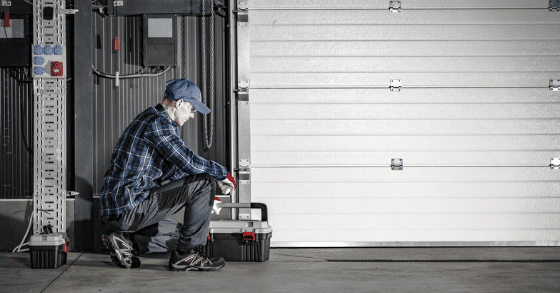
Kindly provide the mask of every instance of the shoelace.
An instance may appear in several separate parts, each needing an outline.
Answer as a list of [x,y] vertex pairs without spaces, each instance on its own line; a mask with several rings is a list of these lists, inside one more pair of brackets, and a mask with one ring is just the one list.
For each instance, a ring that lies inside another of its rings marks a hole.
[[208,261],[211,265],[211,259],[204,251],[204,250],[203,246],[199,246],[194,249],[196,250],[200,257],[201,257],[205,260],[203,261]]

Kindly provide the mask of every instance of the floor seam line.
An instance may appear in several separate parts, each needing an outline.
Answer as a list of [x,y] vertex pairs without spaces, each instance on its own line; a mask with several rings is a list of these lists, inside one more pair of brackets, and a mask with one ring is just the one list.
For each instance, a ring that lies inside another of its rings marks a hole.
[[39,292],[41,293],[43,292],[51,285],[64,273],[84,254],[82,252],[71,264],[67,265],[67,267],[54,279],[44,288]]

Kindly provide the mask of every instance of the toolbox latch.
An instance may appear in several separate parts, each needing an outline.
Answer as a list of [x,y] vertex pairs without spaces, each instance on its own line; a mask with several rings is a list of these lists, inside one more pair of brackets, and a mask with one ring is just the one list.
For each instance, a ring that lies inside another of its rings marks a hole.
[[255,233],[253,232],[243,232],[242,239],[244,242],[247,241],[254,241],[256,240]]

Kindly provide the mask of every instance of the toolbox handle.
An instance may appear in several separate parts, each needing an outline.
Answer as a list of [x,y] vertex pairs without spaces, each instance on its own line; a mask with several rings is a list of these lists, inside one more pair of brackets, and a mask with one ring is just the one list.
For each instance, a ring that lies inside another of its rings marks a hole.
[[261,220],[264,221],[268,221],[268,215],[267,208],[266,204],[262,203],[221,203],[219,208],[257,208],[261,210]]

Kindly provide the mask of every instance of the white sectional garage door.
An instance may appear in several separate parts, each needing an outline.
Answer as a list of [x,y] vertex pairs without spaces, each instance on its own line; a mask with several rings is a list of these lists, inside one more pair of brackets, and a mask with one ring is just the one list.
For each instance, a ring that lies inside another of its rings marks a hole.
[[[560,157],[560,92],[549,90],[550,80],[560,79],[560,12],[548,10],[549,0],[506,0],[465,1],[453,0],[402,0],[400,12],[389,12],[390,1],[356,0],[249,0],[251,201],[267,203],[269,209],[269,222],[274,227],[272,246],[469,245],[560,245],[560,171],[550,168],[551,158]],[[403,170],[391,170],[391,159],[403,159]],[[390,90],[391,80],[400,80],[400,89]]]

